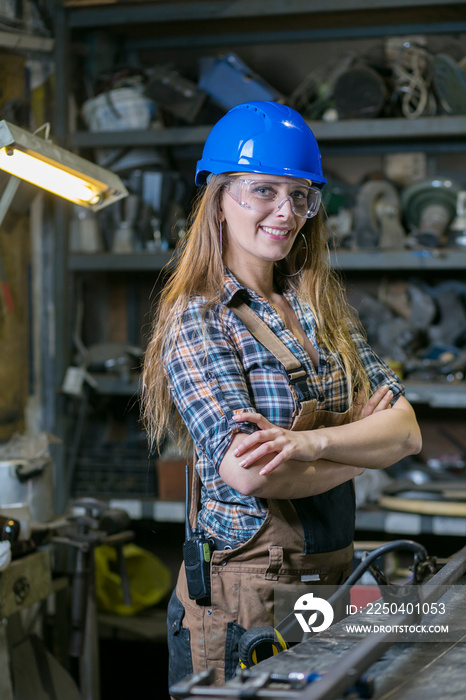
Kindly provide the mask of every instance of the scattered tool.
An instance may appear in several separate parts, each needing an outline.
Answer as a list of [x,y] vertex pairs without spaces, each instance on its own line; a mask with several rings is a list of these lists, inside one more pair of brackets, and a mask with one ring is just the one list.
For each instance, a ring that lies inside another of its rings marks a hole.
[[94,553],[95,547],[104,544],[115,546],[117,550],[117,557],[125,604],[131,605],[129,582],[122,552],[123,544],[132,539],[135,534],[129,528],[130,519],[126,511],[119,509],[110,509],[107,503],[93,498],[81,498],[72,502],[73,507],[84,509],[84,514],[69,517],[70,528],[66,535],[53,537],[53,542],[68,545],[77,550],[76,564],[73,579],[71,609],[70,657],[79,659],[80,687],[83,697],[92,700],[100,700],[100,684],[98,664],[98,643],[95,590]]
[[464,58],[457,64],[451,56],[444,54],[438,54],[434,57],[433,64],[433,84],[441,105],[447,114],[466,114],[466,77],[465,73],[466,65],[466,61]]
[[239,644],[239,666],[244,669],[252,667],[265,659],[275,655],[289,648],[287,643],[278,630],[269,626],[259,626],[253,628],[242,635]]
[[384,180],[368,182],[362,185],[358,192],[354,214],[354,225],[356,233],[356,242],[359,247],[378,247],[382,249],[400,250],[404,247],[406,235],[400,221],[401,217],[400,202],[398,192],[392,184]]
[[458,194],[463,190],[461,184],[448,179],[441,179],[437,178],[414,183],[403,190],[401,197],[401,204],[407,225],[411,232],[409,238],[413,245],[420,245],[428,247],[437,247],[445,242],[445,235],[448,227],[456,215]]
[[[284,700],[295,697],[299,700],[301,694],[305,689],[323,678],[325,674],[313,672],[308,673],[292,672],[287,674],[262,672],[255,670],[242,670],[231,684],[222,688],[211,687],[215,674],[212,668],[190,676],[169,690],[178,697],[183,698],[187,697],[236,698],[266,698],[270,700]],[[361,698],[372,698],[375,687],[373,679],[364,676],[349,685],[342,697]]]
[[398,97],[402,114],[409,119],[415,119],[422,116],[435,114],[436,103],[430,90],[432,77],[432,58],[424,45],[425,41],[423,37],[391,37],[386,40],[385,50],[387,59],[392,68],[394,87],[394,96]]
[[333,89],[333,98],[339,118],[344,119],[365,119],[379,116],[383,111],[388,95],[385,82],[380,73],[368,65],[360,61],[357,62],[339,75],[335,82]]

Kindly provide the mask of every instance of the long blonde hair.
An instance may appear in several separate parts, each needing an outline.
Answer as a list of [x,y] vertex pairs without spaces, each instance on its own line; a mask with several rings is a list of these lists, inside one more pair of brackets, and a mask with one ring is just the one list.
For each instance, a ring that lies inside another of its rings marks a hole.
[[[179,446],[189,451],[190,441],[186,428],[174,406],[168,387],[164,366],[176,340],[183,313],[193,296],[200,295],[205,299],[205,314],[219,301],[223,287],[224,270],[220,240],[219,217],[220,200],[225,186],[234,178],[229,175],[214,175],[197,196],[184,238],[179,243],[174,256],[175,268],[160,294],[153,321],[151,337],[146,350],[142,379],[142,417],[152,447],[158,450],[169,433],[177,437]],[[369,383],[349,330],[354,325],[362,332],[362,328],[346,302],[344,289],[339,276],[329,265],[328,237],[321,212],[316,217],[307,220],[286,259],[276,263],[277,280],[287,284],[296,292],[299,298],[309,304],[315,317],[319,343],[325,345],[329,351],[337,356],[346,376],[351,404],[357,391],[359,400],[366,400],[369,394]]]

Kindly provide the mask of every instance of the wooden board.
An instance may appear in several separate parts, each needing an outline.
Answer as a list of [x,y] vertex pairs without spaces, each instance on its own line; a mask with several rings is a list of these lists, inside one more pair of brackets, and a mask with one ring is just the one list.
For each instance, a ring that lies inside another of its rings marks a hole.
[[433,515],[457,517],[466,517],[466,503],[460,502],[441,500],[425,500],[386,496],[382,496],[378,501],[379,506],[390,510],[413,513],[424,515]]

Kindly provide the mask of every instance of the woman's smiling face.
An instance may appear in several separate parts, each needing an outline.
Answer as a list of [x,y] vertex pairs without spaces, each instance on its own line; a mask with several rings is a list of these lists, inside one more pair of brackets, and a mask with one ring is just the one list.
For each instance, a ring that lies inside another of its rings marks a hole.
[[[229,267],[244,262],[262,261],[273,263],[286,257],[290,251],[297,235],[305,223],[307,218],[295,215],[289,195],[300,196],[300,184],[305,188],[309,184],[304,180],[298,180],[281,176],[254,174],[239,175],[238,180],[245,179],[254,183],[270,183],[276,197],[274,201],[260,208],[269,211],[258,211],[238,202],[235,179],[231,185],[231,193],[227,186],[222,194],[220,218],[223,224],[225,247],[224,262]],[[261,194],[267,194],[267,190],[261,190]],[[253,183],[250,187],[255,188]]]

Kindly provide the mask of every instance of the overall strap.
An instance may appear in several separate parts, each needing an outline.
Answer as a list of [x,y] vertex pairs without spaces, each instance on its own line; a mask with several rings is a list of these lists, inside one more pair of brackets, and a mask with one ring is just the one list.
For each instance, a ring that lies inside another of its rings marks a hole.
[[234,297],[229,307],[240,319],[255,338],[265,347],[269,350],[284,367],[288,375],[289,380],[295,389],[298,398],[300,402],[312,400],[306,381],[306,372],[299,360],[276,335],[267,325],[246,303]]
[[[244,302],[235,297],[230,304],[229,307],[242,322],[253,336],[276,357],[286,370],[289,380],[295,391],[299,402],[299,410],[294,419],[292,429],[309,429],[313,426],[316,401],[310,394],[306,381],[307,373],[298,359],[255,312]],[[200,506],[200,493],[201,481],[195,469],[195,456],[193,462],[193,474],[191,488],[190,521],[193,528],[196,524],[198,511]]]

